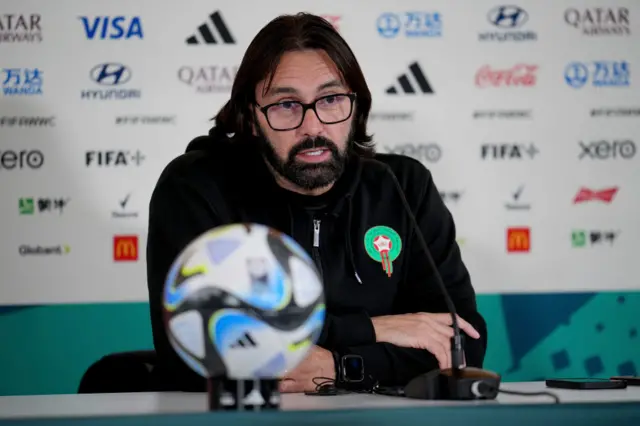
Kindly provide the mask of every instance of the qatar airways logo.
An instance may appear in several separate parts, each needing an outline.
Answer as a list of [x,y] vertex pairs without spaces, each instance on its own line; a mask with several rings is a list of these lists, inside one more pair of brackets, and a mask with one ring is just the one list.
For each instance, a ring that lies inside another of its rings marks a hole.
[[493,69],[488,65],[482,66],[477,72],[475,76],[475,85],[480,88],[497,87],[531,87],[536,85],[538,65],[528,64],[518,64],[508,69]]

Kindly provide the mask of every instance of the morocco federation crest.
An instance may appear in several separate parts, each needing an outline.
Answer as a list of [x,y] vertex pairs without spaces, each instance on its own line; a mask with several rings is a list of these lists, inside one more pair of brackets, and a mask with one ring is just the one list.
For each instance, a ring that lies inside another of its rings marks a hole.
[[371,228],[365,233],[364,240],[364,244],[368,255],[374,260],[381,263],[384,271],[390,278],[393,271],[393,263],[400,254],[402,247],[402,242],[398,233],[390,227],[384,226],[376,226]]

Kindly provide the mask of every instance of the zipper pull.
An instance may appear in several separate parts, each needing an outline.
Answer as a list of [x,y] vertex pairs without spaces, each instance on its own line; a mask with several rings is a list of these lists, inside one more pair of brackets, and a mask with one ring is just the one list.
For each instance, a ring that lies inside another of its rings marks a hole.
[[320,233],[320,220],[314,220],[316,219],[313,220],[314,226],[313,245],[313,247],[319,247],[320,241],[320,237],[319,239]]

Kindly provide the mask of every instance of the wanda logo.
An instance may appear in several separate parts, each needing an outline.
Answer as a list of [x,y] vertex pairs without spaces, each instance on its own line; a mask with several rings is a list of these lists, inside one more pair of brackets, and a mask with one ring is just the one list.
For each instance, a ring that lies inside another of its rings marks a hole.
[[536,83],[536,73],[538,69],[538,65],[526,64],[518,64],[509,69],[492,69],[489,65],[485,65],[476,72],[475,81],[476,86],[483,88],[490,87],[519,86],[534,86]]

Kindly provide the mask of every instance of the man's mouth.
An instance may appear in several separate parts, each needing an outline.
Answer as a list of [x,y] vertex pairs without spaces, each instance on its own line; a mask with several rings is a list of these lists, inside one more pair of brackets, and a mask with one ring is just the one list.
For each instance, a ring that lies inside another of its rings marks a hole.
[[331,151],[327,148],[318,148],[312,149],[302,151],[295,156],[305,161],[310,162],[319,162],[324,161],[331,156]]
[[322,154],[323,152],[327,150],[328,149],[322,148],[318,149],[308,150],[306,150],[299,153],[303,155],[314,156],[318,156]]

